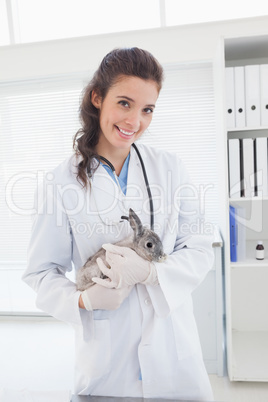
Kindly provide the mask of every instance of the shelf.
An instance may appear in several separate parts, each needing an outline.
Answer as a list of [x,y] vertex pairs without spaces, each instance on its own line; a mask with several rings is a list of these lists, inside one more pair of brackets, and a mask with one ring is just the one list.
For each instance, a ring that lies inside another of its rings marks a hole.
[[267,35],[256,35],[251,36],[230,38],[225,38],[225,58],[226,62],[229,61],[243,60],[263,58],[268,54],[268,39]]
[[227,140],[234,139],[256,138],[267,138],[268,136],[268,127],[246,127],[244,128],[237,128],[227,129]]
[[[221,194],[223,209],[226,213],[225,220],[222,225],[222,230],[227,247],[225,249],[226,323],[228,374],[231,381],[257,381],[268,382],[268,316],[267,312],[268,298],[268,193],[264,193],[254,197],[254,187],[252,182],[247,183],[252,192],[246,193],[252,197],[243,197],[229,198],[228,185],[228,169],[229,165],[228,156],[228,141],[232,139],[245,139],[268,138],[268,126],[240,127],[227,127],[226,114],[226,89],[222,88],[223,96],[221,100],[223,104],[222,113],[218,118],[223,128],[219,130],[220,151],[224,146],[222,153],[224,173],[220,177],[223,188]],[[223,61],[222,82],[226,67],[231,67],[268,64],[268,35],[257,35],[247,37],[227,38],[223,39]],[[239,248],[239,256],[245,251],[246,256],[243,261],[230,262],[230,231],[229,204],[237,208],[236,225],[239,245],[244,247]],[[262,240],[264,244],[265,254],[264,260],[255,260],[257,240]],[[226,205],[226,197],[230,199]],[[240,179],[236,178],[236,185]],[[238,190],[236,195],[240,194]]]
[[265,252],[265,256],[264,260],[257,260],[255,257],[255,251],[257,243],[257,241],[255,240],[248,240],[246,243],[246,259],[243,261],[234,262],[230,262],[230,264],[231,268],[244,267],[252,267],[256,268],[261,267],[267,267],[268,269],[268,240],[266,239],[258,239],[263,241]]
[[238,262],[232,262],[231,264],[231,268],[246,267],[252,267],[255,269],[257,269],[259,267],[267,267],[268,269],[268,260],[266,256],[266,259],[261,261],[262,260],[257,260],[254,258],[244,260],[246,261]]
[[253,197],[245,197],[233,198],[229,198],[229,203],[231,204],[235,202],[235,203],[240,202],[255,202],[268,201],[268,196],[260,197],[261,196],[257,196]]
[[257,127],[242,127],[244,128],[238,127],[232,128],[228,128],[227,131],[229,134],[234,133],[242,132],[244,133],[246,131],[268,131],[268,127],[264,126],[259,126]]
[[235,381],[268,381],[268,331],[255,332],[251,331],[246,332],[233,330],[232,334],[233,340],[233,355],[232,364],[233,372],[232,379]]

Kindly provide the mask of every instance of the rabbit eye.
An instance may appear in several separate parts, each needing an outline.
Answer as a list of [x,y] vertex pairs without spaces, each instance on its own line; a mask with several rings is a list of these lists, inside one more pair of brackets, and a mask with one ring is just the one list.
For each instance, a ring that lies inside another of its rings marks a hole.
[[153,243],[149,242],[145,245],[149,248],[152,248],[153,247]]

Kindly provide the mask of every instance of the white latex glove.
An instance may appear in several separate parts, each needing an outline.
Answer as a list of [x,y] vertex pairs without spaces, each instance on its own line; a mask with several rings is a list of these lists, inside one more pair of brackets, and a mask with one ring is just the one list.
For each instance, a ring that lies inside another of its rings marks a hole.
[[99,258],[97,259],[97,263],[102,273],[110,279],[110,280],[98,278],[91,278],[94,282],[108,288],[117,288],[117,289],[128,286],[132,286],[138,283],[155,285],[158,284],[157,272],[154,264],[140,257],[136,252],[129,248],[115,245],[109,243],[102,246],[106,251],[106,260],[111,268],[107,268],[104,262]]
[[86,310],[90,311],[98,309],[107,310],[115,310],[120,307],[122,303],[129,294],[134,287],[130,286],[118,289],[108,289],[100,285],[96,284],[80,293]]

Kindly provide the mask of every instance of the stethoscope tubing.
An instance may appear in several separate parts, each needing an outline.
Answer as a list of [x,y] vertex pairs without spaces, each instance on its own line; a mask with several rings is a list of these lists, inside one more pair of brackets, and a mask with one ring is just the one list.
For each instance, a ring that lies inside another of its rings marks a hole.
[[[150,227],[152,231],[154,227],[154,211],[152,195],[145,166],[141,155],[135,143],[132,144],[132,145],[136,152],[140,162],[142,169],[143,174],[148,196],[150,208]],[[115,174],[115,169],[111,162],[107,159],[101,156],[98,157],[103,161],[110,167],[114,174]]]
[[148,179],[144,163],[140,153],[135,143],[132,144],[132,145],[136,152],[139,158],[141,165],[145,182],[148,195],[149,202],[150,208],[150,227],[152,231],[154,227],[154,211],[152,195]]

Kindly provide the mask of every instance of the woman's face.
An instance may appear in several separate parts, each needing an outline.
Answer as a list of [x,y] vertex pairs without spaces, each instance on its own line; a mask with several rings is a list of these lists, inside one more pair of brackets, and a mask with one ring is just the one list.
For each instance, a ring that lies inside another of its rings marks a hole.
[[148,127],[152,119],[152,116],[159,93],[157,85],[154,81],[146,80],[132,76],[123,76],[111,87],[103,101],[93,90],[92,97],[92,102],[94,106],[100,110],[100,129],[101,129],[99,141],[97,148],[99,153],[100,149],[113,150],[116,148],[129,150],[131,144],[139,138]]

